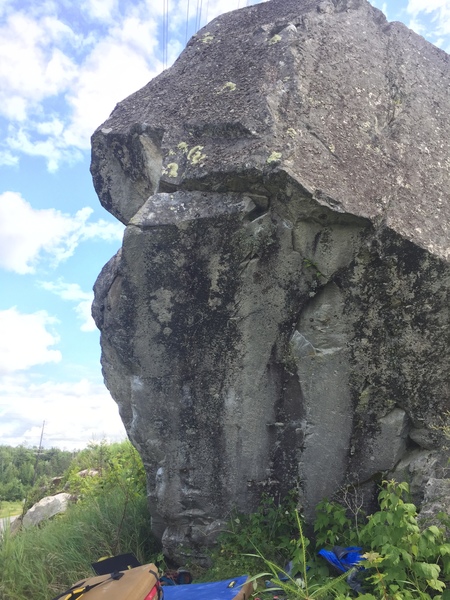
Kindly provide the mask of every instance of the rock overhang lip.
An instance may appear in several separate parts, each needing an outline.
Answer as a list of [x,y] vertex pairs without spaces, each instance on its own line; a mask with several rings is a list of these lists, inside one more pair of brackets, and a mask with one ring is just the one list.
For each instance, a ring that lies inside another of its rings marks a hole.
[[[434,196],[444,197],[445,173],[438,165],[444,165],[443,153],[423,139],[425,146],[431,148],[432,157],[422,156],[425,163],[417,180],[404,190],[396,184],[392,163],[407,179],[409,158],[394,134],[370,136],[371,117],[362,123],[366,129],[351,137],[361,123],[349,120],[352,125],[342,137],[334,128],[340,112],[332,106],[324,112],[311,90],[303,95],[303,105],[294,105],[298,118],[309,117],[298,139],[293,139],[286,130],[301,131],[293,120],[283,129],[278,125],[290,112],[281,105],[283,96],[279,91],[295,73],[287,72],[295,62],[291,55],[294,47],[303,51],[301,77],[309,77],[313,85],[322,85],[321,71],[330,79],[331,72],[324,58],[323,67],[311,76],[307,62],[314,58],[310,42],[319,30],[316,52],[320,51],[320,36],[325,35],[327,22],[336,19],[341,32],[339,40],[345,40],[347,22],[361,11],[368,23],[366,38],[378,31],[376,50],[382,54],[384,62],[373,82],[381,93],[391,79],[407,101],[400,104],[402,122],[410,118],[419,137],[417,120],[410,108],[414,102],[426,102],[426,85],[417,97],[418,86],[408,95],[403,88],[398,64],[402,63],[402,78],[417,52],[427,60],[428,70],[421,74],[428,80],[433,69],[450,81],[448,65],[446,71],[441,52],[404,27],[388,23],[381,13],[363,0],[332,3],[309,2],[300,7],[297,1],[279,2],[274,0],[243,10],[238,17],[232,14],[220,17],[194,37],[174,66],[118,105],[108,120],[93,135],[93,145],[136,135],[153,136],[160,140],[163,162],[161,183],[178,189],[184,186],[184,179],[200,180],[222,162],[228,171],[240,171],[251,165],[264,174],[276,169],[293,171],[298,181],[308,181],[311,194],[317,189],[336,201],[335,209],[378,220],[381,208],[379,197],[386,198],[385,223],[412,240],[447,259],[449,255],[445,226],[450,210],[448,199],[438,207],[442,211],[438,220],[434,218]],[[230,46],[226,31],[233,32],[233,44],[242,43],[246,51],[239,54],[239,69],[227,68],[216,61],[208,76],[208,59]],[[205,134],[226,111],[230,115],[239,139],[221,139],[221,146]],[[167,155],[173,150],[167,140],[172,136],[175,146],[187,137],[190,148],[201,148],[187,166]],[[359,109],[375,111],[380,128],[380,108],[368,107],[368,94],[357,92],[347,102],[358,102]],[[252,52],[264,46],[264,65],[270,68],[251,69]],[[94,150],[92,168],[97,189],[105,184],[97,182],[102,163]],[[407,193],[410,215],[398,210],[397,195]],[[418,47],[407,59],[393,51],[402,44]],[[255,87],[249,104],[246,87],[256,81],[265,82]],[[442,181],[442,191],[424,181]],[[249,118],[248,106],[259,114],[257,119]],[[355,67],[350,77],[359,77],[363,70]],[[295,24],[289,31],[284,38],[283,25]],[[259,19],[262,24],[252,36],[252,27]],[[215,116],[209,120],[203,117],[209,110]],[[387,44],[394,48],[390,55],[383,47]],[[353,90],[363,90],[365,85],[355,84]],[[347,157],[338,165],[333,165],[338,157]],[[181,93],[184,102],[172,102]],[[180,132],[179,139],[174,139],[174,128]],[[294,146],[286,152],[286,140]],[[360,155],[363,168],[356,167]],[[416,148],[409,146],[408,153],[414,153]],[[327,126],[322,128],[319,116]],[[239,30],[238,23],[246,25]]]

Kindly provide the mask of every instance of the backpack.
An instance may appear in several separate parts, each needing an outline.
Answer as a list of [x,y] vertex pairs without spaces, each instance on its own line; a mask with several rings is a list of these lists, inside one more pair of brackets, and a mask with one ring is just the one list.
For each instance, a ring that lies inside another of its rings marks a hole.
[[117,571],[107,574],[92,577],[79,581],[70,588],[52,600],[76,600],[81,597],[84,600],[160,600],[162,593],[158,578],[158,571],[155,565],[151,563],[146,565],[138,566],[122,571]]

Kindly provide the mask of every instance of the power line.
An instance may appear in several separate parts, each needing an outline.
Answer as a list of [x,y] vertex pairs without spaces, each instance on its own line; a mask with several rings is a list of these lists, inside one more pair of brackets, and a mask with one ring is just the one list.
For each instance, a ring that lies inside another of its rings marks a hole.
[[169,0],[167,0],[167,4],[166,23],[166,69],[168,65],[168,56],[169,36]]
[[189,7],[190,5],[189,0],[188,0],[187,5],[186,25],[185,40],[185,44],[187,44],[188,36],[188,32],[189,14]]
[[163,30],[162,34],[163,42],[163,68],[166,69],[168,60],[168,31],[169,9],[169,0],[164,0],[163,9]]
[[200,27],[200,0],[197,0],[196,18],[195,25],[195,31],[197,32]]
[[38,469],[39,461],[42,450],[42,445],[44,433],[45,424],[45,420],[44,419],[42,426],[39,445],[38,450],[36,455],[36,459],[34,468],[34,472],[32,486],[34,486],[35,485],[38,473]]
[[166,5],[166,0],[164,0],[163,3],[163,8],[162,29],[162,42],[163,70],[165,67],[165,25]]

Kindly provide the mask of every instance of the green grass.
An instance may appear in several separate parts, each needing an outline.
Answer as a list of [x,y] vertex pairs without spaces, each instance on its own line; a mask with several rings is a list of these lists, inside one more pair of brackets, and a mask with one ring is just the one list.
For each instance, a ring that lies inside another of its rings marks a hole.
[[23,505],[20,501],[12,502],[2,501],[0,504],[0,519],[18,515],[22,513]]
[[34,527],[23,530],[12,537],[7,529],[0,537],[0,600],[23,600],[28,597],[37,600],[46,600],[62,592],[79,580],[93,574],[90,564],[103,557],[132,551],[143,563],[154,557],[158,549],[150,533],[150,520],[145,496],[129,498],[119,486],[103,497],[90,499],[88,503],[82,503],[70,507],[65,514],[55,518],[42,527]]

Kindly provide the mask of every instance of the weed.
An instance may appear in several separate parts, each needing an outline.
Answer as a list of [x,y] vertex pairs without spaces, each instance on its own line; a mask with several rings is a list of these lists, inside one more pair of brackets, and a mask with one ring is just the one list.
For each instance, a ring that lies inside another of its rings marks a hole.
[[254,514],[243,514],[235,512],[232,516],[225,531],[220,534],[218,541],[218,546],[210,555],[212,566],[202,578],[211,580],[232,577],[238,574],[255,572],[263,567],[263,561],[254,554],[256,547],[266,558],[280,562],[289,562],[292,548],[291,541],[296,538],[295,495],[293,491],[287,498],[278,503],[274,497],[267,495],[263,496],[260,506]]
[[280,592],[291,600],[307,600],[328,598],[331,594],[336,595],[341,584],[348,576],[347,572],[336,578],[324,577],[312,559],[307,555],[307,549],[310,544],[309,540],[304,536],[302,524],[297,510],[294,511],[298,532],[298,538],[292,541],[292,559],[289,564],[289,570],[281,568],[266,558],[258,551],[256,555],[252,555],[260,558],[270,571],[257,574],[249,581],[257,581],[263,578],[270,578],[269,585],[266,591],[277,594]]
[[324,278],[325,276],[319,269],[317,265],[311,260],[307,258],[303,258],[303,264],[305,268],[311,270],[312,273],[315,279],[320,280],[320,278]]

